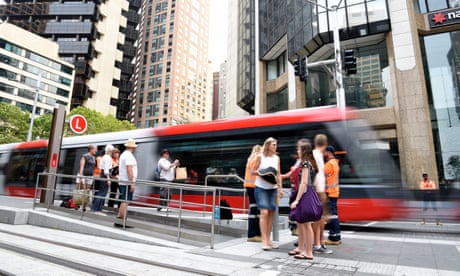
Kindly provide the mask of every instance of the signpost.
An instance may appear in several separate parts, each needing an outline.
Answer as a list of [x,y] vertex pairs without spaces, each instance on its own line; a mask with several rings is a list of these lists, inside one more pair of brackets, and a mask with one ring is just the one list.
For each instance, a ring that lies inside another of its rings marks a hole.
[[[64,106],[58,105],[54,110],[52,122],[52,127],[49,140],[48,147],[46,166],[48,173],[57,173],[58,166],[61,146],[64,133],[64,124],[66,111]],[[40,201],[42,203],[46,202],[49,207],[52,203],[54,199],[54,192],[56,184],[56,176],[45,176],[43,183],[43,187],[47,190],[43,190],[41,194]]]
[[82,115],[78,114],[71,116],[69,120],[69,126],[71,131],[76,134],[82,134],[86,131],[87,127],[87,122],[86,118]]

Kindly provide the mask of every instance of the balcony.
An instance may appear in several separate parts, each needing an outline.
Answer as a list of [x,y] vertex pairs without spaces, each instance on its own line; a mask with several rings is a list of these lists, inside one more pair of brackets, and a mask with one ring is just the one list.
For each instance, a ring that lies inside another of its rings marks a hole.
[[127,42],[126,41],[122,51],[125,56],[131,59],[135,57],[136,53],[136,47],[134,47],[131,43]]
[[136,30],[131,26],[127,26],[125,30],[125,38],[131,41],[133,41],[137,40],[137,36],[138,34]]
[[133,0],[129,1],[130,5],[129,3],[129,8],[137,11],[140,9],[142,3],[141,0]]
[[73,98],[83,99],[87,99],[91,97],[91,93],[87,85],[83,83],[75,83],[72,95]]
[[129,10],[127,14],[127,19],[128,23],[130,23],[136,25],[140,22],[140,15],[136,12],[137,11]]
[[91,66],[85,61],[77,61],[75,65],[75,74],[78,75],[82,75],[86,78],[90,78],[91,76]]

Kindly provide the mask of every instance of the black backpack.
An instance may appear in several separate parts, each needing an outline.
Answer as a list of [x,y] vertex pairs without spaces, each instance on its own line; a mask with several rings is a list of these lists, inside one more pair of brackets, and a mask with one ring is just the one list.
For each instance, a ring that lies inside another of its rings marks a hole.
[[223,220],[229,220],[233,219],[233,215],[232,212],[231,207],[227,201],[225,200],[220,200],[220,219]]

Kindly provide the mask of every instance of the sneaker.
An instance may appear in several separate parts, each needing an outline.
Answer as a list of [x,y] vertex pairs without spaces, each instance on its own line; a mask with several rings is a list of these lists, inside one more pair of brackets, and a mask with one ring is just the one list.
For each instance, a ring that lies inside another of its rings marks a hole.
[[262,240],[260,236],[254,236],[252,237],[248,237],[247,240],[249,242],[261,242]]
[[328,240],[327,240],[323,243],[326,245],[332,245],[336,246],[342,244],[342,241],[340,240],[336,241]]
[[95,212],[94,213],[94,214],[102,216],[108,216],[106,214],[101,211],[97,211]]
[[332,254],[333,252],[332,250],[328,249],[323,245],[320,245],[322,246],[318,248],[314,247],[313,250],[313,252],[325,254]]

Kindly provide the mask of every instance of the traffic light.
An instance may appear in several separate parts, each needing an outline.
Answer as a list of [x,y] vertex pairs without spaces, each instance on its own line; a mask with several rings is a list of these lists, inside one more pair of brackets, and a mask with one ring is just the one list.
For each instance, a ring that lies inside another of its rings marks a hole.
[[302,58],[301,61],[302,74],[300,76],[300,80],[306,82],[308,78],[308,73],[307,62],[307,58],[305,57],[306,58]]
[[298,58],[298,59],[294,61],[294,65],[295,75],[297,76],[301,76],[302,74],[302,59]]
[[306,81],[308,76],[308,70],[306,62],[306,58],[298,58],[294,63],[295,76],[299,76],[299,77],[301,81]]
[[356,58],[354,54],[354,50],[352,49],[348,49],[344,50],[344,57],[343,59],[344,69],[347,75],[357,74],[357,69]]

